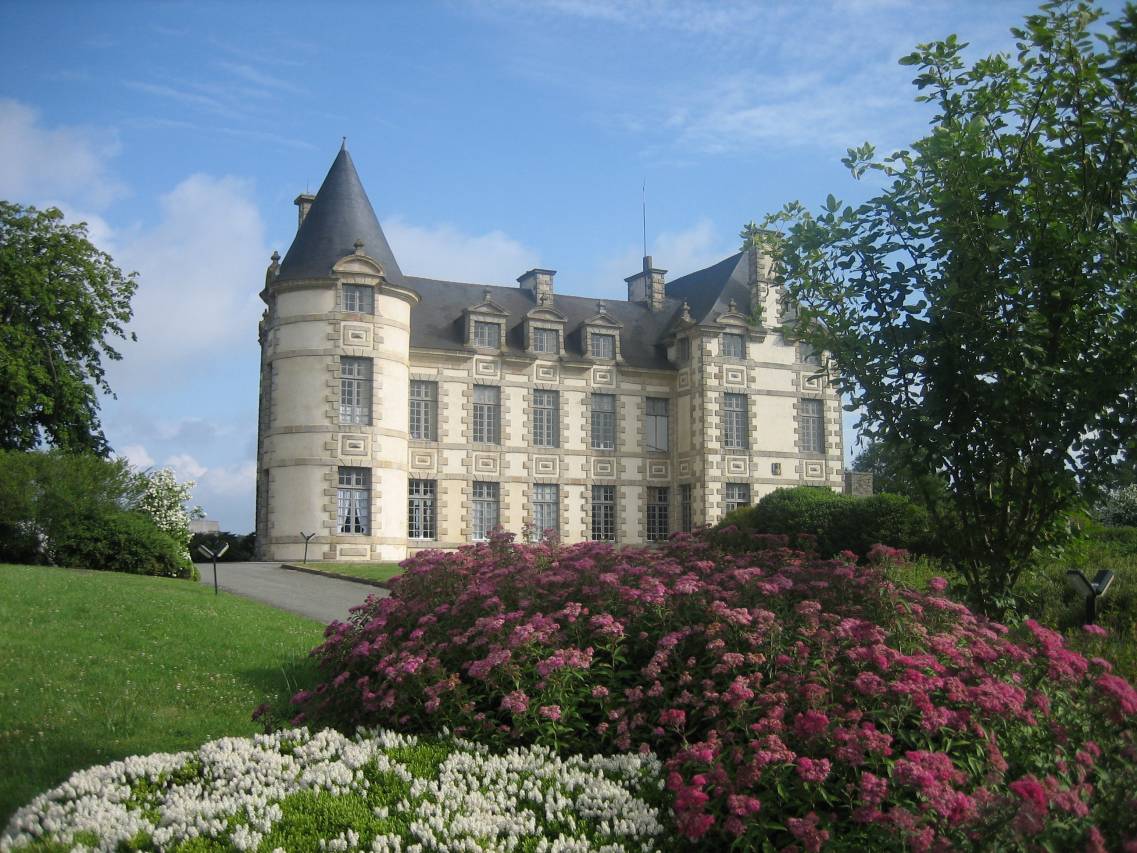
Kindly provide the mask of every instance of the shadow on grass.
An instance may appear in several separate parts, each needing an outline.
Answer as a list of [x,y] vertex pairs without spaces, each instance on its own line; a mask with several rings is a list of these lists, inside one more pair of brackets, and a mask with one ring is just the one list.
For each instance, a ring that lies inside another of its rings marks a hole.
[[[295,713],[290,700],[293,695],[302,689],[310,688],[317,682],[319,675],[315,659],[305,654],[295,656],[281,662],[278,666],[241,670],[235,673],[261,696],[265,712],[259,719],[268,729],[287,725]],[[250,719],[256,708],[248,708]]]

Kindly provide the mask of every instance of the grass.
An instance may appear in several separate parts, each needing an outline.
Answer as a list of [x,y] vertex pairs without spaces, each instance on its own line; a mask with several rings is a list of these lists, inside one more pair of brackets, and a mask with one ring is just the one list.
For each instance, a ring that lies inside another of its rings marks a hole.
[[402,573],[398,563],[339,562],[308,562],[296,564],[305,567],[343,576],[375,581],[385,581]]
[[14,810],[40,792],[63,782],[75,770],[136,754],[197,748],[204,741],[227,735],[245,736],[261,730],[250,718],[253,708],[270,696],[281,700],[315,675],[306,653],[322,641],[323,625],[240,597],[214,594],[211,588],[194,582],[112,573],[0,564],[0,760],[0,827]]

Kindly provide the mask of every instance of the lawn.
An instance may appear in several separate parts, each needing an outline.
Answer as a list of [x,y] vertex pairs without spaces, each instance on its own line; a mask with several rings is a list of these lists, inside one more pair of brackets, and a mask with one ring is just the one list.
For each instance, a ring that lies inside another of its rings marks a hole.
[[187,581],[43,567],[0,565],[0,769],[0,827],[14,810],[36,794],[65,780],[74,770],[140,753],[192,749],[209,739],[227,735],[248,735],[261,730],[250,718],[251,710],[268,697],[286,698],[296,684],[313,680],[307,652],[322,640],[322,624],[231,595],[215,596],[211,587]]
[[329,573],[374,581],[385,581],[401,573],[401,569],[397,563],[359,562],[309,562],[295,564]]

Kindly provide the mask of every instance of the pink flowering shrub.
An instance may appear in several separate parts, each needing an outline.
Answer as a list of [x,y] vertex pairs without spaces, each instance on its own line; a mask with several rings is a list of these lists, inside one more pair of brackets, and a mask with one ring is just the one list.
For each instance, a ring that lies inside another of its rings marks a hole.
[[824,560],[785,548],[785,539],[758,536],[727,553],[707,535],[678,534],[664,548],[615,550],[602,544],[513,546],[506,535],[456,553],[426,552],[408,561],[390,599],[371,599],[346,623],[331,624],[317,654],[325,681],[295,696],[299,722],[382,725],[418,732],[450,731],[498,746],[537,741],[567,751],[653,750],[663,759],[677,827],[686,843],[718,850],[736,842],[742,849],[864,847],[920,850],[957,848],[1137,849],[1137,692],[1101,658],[1087,658],[1068,649],[1059,634],[1032,622],[1017,636],[935,591],[926,595],[892,585],[878,569],[844,559]]

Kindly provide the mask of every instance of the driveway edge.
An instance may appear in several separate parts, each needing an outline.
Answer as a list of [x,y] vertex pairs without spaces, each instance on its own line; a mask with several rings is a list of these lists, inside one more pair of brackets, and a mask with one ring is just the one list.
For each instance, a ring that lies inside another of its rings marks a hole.
[[343,575],[319,570],[295,564],[281,563],[280,567],[287,570],[315,575],[333,579],[346,581],[355,583],[384,589],[388,589],[385,582]]

